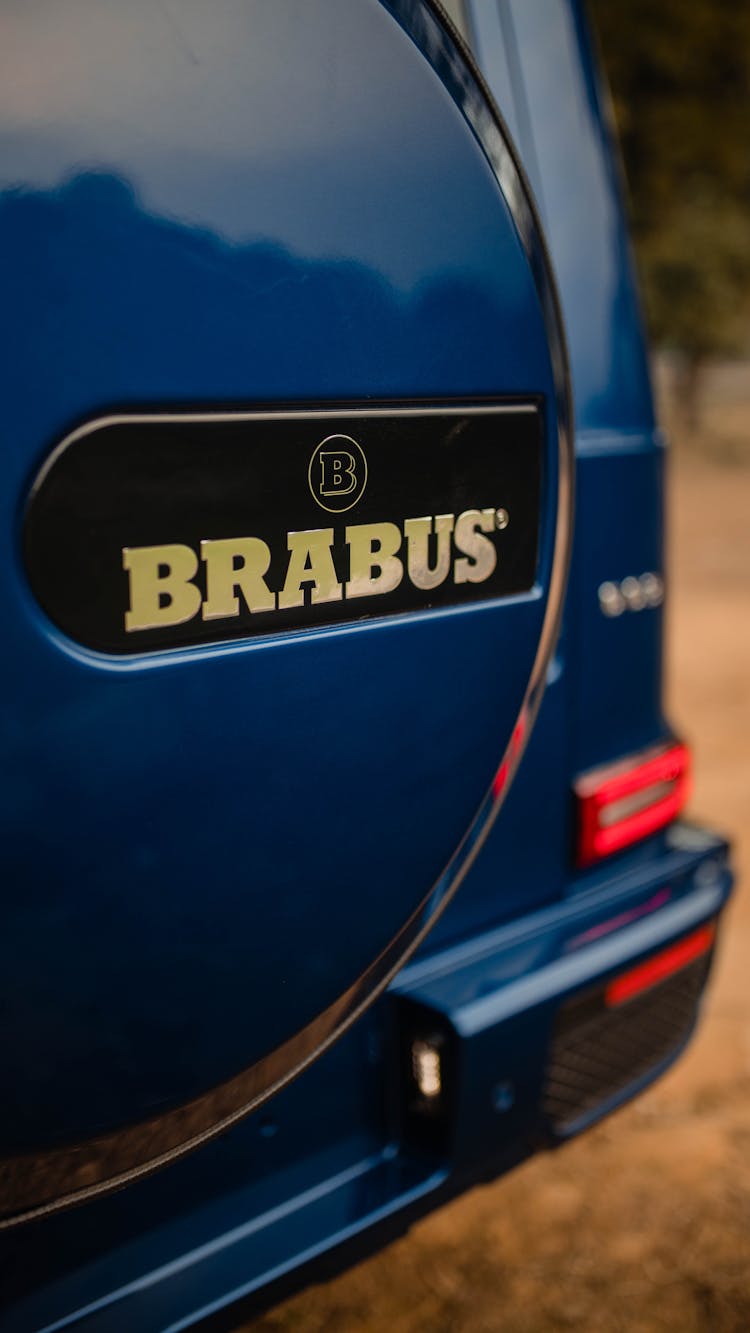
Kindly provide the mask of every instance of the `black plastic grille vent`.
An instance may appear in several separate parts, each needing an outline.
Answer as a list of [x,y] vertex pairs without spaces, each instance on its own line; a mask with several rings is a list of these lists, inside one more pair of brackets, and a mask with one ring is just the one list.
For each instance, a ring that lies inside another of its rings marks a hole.
[[616,1008],[605,1007],[603,988],[575,998],[561,1009],[556,1024],[541,1105],[548,1124],[556,1135],[567,1135],[594,1117],[598,1108],[604,1110],[607,1102],[655,1069],[687,1040],[695,1022],[698,1004],[710,968],[710,955],[698,959],[673,976]]

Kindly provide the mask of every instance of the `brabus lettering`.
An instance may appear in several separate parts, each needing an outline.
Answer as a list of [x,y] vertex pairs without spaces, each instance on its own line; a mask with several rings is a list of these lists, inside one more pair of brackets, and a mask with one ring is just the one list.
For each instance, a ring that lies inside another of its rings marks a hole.
[[454,568],[454,581],[458,584],[466,582],[477,583],[483,582],[491,576],[497,564],[497,552],[494,545],[485,534],[495,531],[497,511],[493,509],[467,510],[460,515],[456,523],[455,538],[456,545],[466,558],[456,560]]
[[350,577],[346,587],[347,598],[380,595],[393,591],[401,582],[403,575],[403,565],[396,553],[400,548],[403,536],[396,524],[382,523],[348,526],[346,530],[346,540],[350,553]]
[[342,585],[338,581],[332,555],[333,529],[289,533],[287,543],[290,554],[284,586],[278,598],[278,609],[289,609],[305,605],[304,585],[311,584],[311,603],[316,604],[341,600],[343,594]]
[[[451,536],[454,526],[454,515],[439,515],[434,519],[427,517],[406,520],[404,527],[408,544],[407,551],[407,567],[410,580],[415,587],[424,590],[431,590],[444,582],[449,572],[451,553]],[[437,551],[434,565],[430,564],[429,550],[430,536],[434,529],[437,539]]]
[[201,593],[192,580],[198,569],[198,557],[190,547],[178,543],[153,547],[123,548],[123,568],[128,572],[130,581],[130,607],[125,616],[125,628],[128,632],[178,625],[190,620],[198,613],[201,605]]
[[[204,621],[236,618],[244,608],[253,615],[336,601],[382,596],[396,590],[405,578],[416,588],[427,593],[451,579],[456,584],[486,582],[496,569],[498,554],[493,536],[507,528],[507,511],[489,508],[465,510],[456,518],[451,514],[406,519],[401,528],[393,522],[348,525],[338,547],[333,528],[288,533],[285,577],[277,592],[268,585],[272,555],[267,543],[255,536],[200,541],[200,558],[205,568],[206,598],[197,584],[199,558],[191,546],[176,544],[122,549],[123,565],[129,576],[130,603],[124,622],[127,633],[183,624],[200,613]],[[349,571],[345,581],[337,573],[337,565]]]
[[265,542],[253,536],[239,539],[226,539],[201,542],[201,558],[205,562],[207,595],[202,607],[202,616],[205,621],[232,617],[240,615],[240,602],[235,592],[241,592],[248,610],[254,612],[275,610],[275,597],[264,581],[270,565],[271,553]]

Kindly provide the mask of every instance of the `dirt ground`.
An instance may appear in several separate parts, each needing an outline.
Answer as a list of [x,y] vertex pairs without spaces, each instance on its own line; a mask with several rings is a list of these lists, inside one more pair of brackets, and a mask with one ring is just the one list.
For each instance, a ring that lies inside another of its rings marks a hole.
[[702,436],[691,441],[678,437],[672,451],[670,497],[669,699],[673,724],[694,743],[697,777],[691,811],[732,836],[740,885],[726,923],[702,1027],[687,1054],[653,1090],[593,1132],[555,1154],[537,1158],[491,1186],[478,1189],[419,1224],[407,1238],[328,1285],[309,1290],[246,1328],[242,1333],[423,1333],[539,1333],[571,1329],[596,1333],[749,1333],[750,1321],[750,374],[747,391],[708,394]]

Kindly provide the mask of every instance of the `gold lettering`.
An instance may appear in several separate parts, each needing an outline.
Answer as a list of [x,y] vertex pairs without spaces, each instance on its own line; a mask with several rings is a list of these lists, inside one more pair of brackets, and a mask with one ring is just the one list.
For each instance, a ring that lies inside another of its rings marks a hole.
[[314,530],[288,533],[287,541],[290,556],[284,587],[279,596],[279,610],[303,606],[305,602],[305,593],[301,585],[312,582],[311,603],[316,604],[342,600],[342,585],[338,582],[331,551],[334,536],[333,528],[322,530]]
[[125,616],[125,630],[129,632],[177,625],[192,619],[198,612],[201,602],[201,591],[192,581],[198,569],[198,558],[190,547],[178,543],[159,546],[122,549],[123,567],[129,573],[130,595],[130,607]]
[[496,511],[492,508],[480,510],[472,509],[463,512],[457,519],[455,529],[455,543],[457,548],[466,558],[456,559],[454,566],[454,582],[458,584],[468,582],[477,583],[482,582],[490,577],[496,567],[497,553],[495,546],[483,533],[494,531]]
[[207,597],[202,609],[203,620],[233,617],[240,615],[240,603],[235,591],[241,592],[250,613],[275,610],[275,595],[266,585],[264,577],[270,566],[271,554],[267,544],[257,537],[246,538],[206,540],[201,542],[201,557],[206,565]]
[[[432,590],[444,582],[449,572],[451,555],[451,535],[454,524],[454,515],[437,515],[434,520],[430,517],[407,519],[403,525],[408,544],[407,551],[407,570],[412,583],[419,589]],[[429,561],[429,539],[433,529],[434,521],[434,530],[437,535],[437,553],[435,566],[431,567]]]
[[399,528],[394,523],[376,523],[346,527],[346,540],[350,550],[350,577],[346,587],[347,599],[388,593],[398,587],[403,577],[403,564],[396,554],[400,547],[402,538]]
[[[405,519],[406,557],[399,557],[403,536],[397,524],[386,522],[348,526],[344,532],[349,551],[349,579],[344,587],[347,599],[388,594],[402,583],[405,563],[410,581],[417,588],[427,592],[443,584],[450,572],[451,536],[457,553],[452,576],[456,584],[485,582],[497,567],[497,549],[488,535],[496,529],[496,510],[467,509],[456,518],[451,514]],[[289,558],[283,589],[277,596],[266,582],[272,555],[266,542],[256,537],[203,540],[199,547],[206,569],[206,597],[202,609],[203,620],[232,618],[241,614],[241,598],[251,613],[281,610],[341,601],[345,593],[333,560],[334,528],[287,533]],[[126,632],[180,625],[201,611],[201,592],[194,581],[199,560],[190,546],[167,543],[163,546],[123,548],[123,567],[129,573],[130,605],[124,616]]]

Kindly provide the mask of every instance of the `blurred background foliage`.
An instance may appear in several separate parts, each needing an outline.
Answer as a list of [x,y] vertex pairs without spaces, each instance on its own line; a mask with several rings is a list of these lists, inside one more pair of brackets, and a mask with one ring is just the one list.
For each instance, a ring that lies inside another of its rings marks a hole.
[[743,0],[589,0],[611,89],[628,184],[631,221],[648,321],[654,345],[680,354],[686,394],[696,410],[700,371],[707,357],[750,356],[750,1]]

